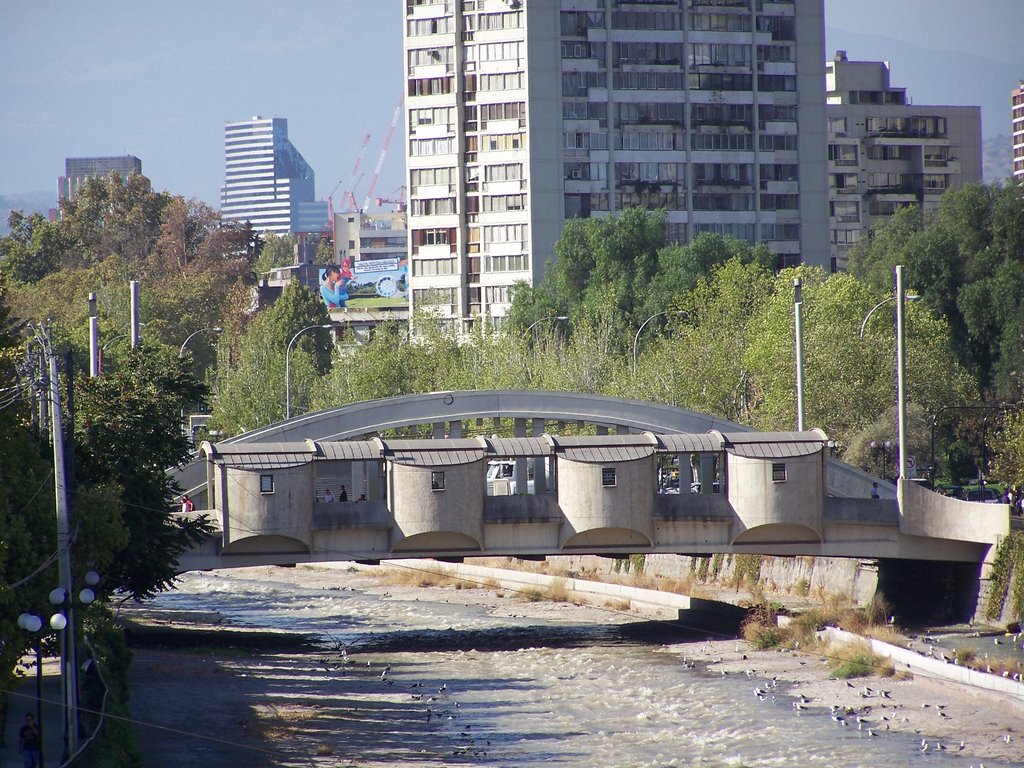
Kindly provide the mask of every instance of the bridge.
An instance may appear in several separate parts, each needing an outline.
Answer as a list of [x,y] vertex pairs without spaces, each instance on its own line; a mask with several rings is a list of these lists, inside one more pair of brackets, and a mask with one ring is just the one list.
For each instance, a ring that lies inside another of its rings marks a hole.
[[[173,475],[217,527],[214,535],[179,559],[180,571],[250,565],[420,557],[455,558],[490,555],[543,556],[564,554],[729,553],[922,560],[968,563],[986,563],[1011,524],[1008,506],[952,500],[903,480],[895,487],[880,482],[883,499],[869,497],[874,477],[830,457],[830,442],[824,432],[759,433],[729,421],[683,409],[611,397],[547,391],[485,390],[405,396],[360,403],[301,416],[217,444],[203,443],[196,459]],[[380,434],[428,424],[432,439],[394,439]],[[351,489],[348,501],[325,502],[325,490]],[[486,436],[511,420],[514,437]],[[564,435],[569,422],[594,434]]]

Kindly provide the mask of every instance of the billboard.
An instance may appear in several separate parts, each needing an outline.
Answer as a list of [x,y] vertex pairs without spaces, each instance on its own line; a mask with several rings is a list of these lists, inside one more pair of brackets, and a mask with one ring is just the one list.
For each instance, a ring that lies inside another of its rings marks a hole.
[[365,258],[352,263],[345,257],[339,265],[329,265],[319,273],[320,293],[329,310],[352,307],[364,308],[403,307],[407,306],[408,276],[408,263],[406,258],[386,257],[374,259]]

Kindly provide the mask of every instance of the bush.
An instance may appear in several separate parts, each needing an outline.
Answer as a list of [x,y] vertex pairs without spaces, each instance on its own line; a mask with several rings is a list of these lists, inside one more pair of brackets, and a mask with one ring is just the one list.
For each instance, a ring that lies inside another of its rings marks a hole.
[[895,671],[893,665],[889,661],[874,653],[866,642],[856,642],[847,644],[830,646],[828,650],[828,660],[830,668],[835,676],[844,679],[873,676],[891,676]]
[[754,649],[761,650],[777,647],[783,642],[785,632],[776,625],[763,623],[757,620],[746,623],[743,627],[743,637]]

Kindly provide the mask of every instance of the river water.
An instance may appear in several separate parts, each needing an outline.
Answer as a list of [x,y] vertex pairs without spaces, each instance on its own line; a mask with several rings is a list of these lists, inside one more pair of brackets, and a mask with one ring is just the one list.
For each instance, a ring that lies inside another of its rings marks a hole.
[[[930,766],[968,766],[968,761],[953,752],[920,752],[918,737],[887,732],[873,738],[857,727],[836,725],[825,708],[796,711],[792,705],[797,692],[781,688],[760,698],[752,690],[766,682],[740,674],[726,675],[704,668],[711,657],[703,653],[706,637],[610,614],[606,622],[593,610],[580,622],[578,609],[561,605],[540,617],[515,603],[488,603],[486,593],[477,592],[473,601],[431,602],[406,589],[389,590],[360,572],[321,571],[312,585],[301,568],[247,570],[186,574],[177,590],[157,596],[149,609],[179,612],[219,612],[225,624],[318,634],[332,648],[347,646],[350,667],[416,715],[422,729],[404,756],[392,746],[376,755],[369,748],[358,765],[389,766],[485,765],[490,766],[689,766],[705,768],[781,766],[863,767]],[[985,760],[987,768],[1006,767],[1012,763]]]

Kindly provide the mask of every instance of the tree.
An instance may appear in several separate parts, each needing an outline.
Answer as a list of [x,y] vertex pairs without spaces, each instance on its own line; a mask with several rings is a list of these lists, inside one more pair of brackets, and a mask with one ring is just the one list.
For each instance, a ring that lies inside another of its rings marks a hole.
[[180,412],[187,404],[203,399],[204,389],[174,352],[141,346],[130,352],[120,369],[96,378],[82,378],[78,383],[76,433],[80,473],[85,482],[116,484],[120,489],[127,543],[114,555],[105,575],[107,582],[140,601],[170,587],[175,578],[176,557],[199,541],[211,528],[205,518],[184,519],[175,515],[177,491],[165,470],[182,465],[190,457],[187,439],[181,429]]
[[291,265],[295,263],[294,251],[296,243],[295,238],[290,235],[278,235],[272,232],[262,234],[263,240],[258,257],[253,264],[253,268],[258,275],[267,273],[276,268]]
[[0,270],[8,275],[14,281],[26,284],[34,284],[58,269],[66,246],[62,231],[58,225],[45,219],[41,214],[34,213],[26,217],[21,211],[12,211],[7,219],[11,234],[0,238]]
[[293,283],[288,285],[274,304],[258,313],[239,338],[226,340],[228,345],[237,347],[237,362],[219,359],[218,380],[218,396],[212,412],[211,427],[232,435],[284,419],[286,407],[286,366],[290,371],[290,391],[293,415],[308,410],[312,390],[317,379],[328,371],[331,365],[331,338],[326,330],[308,331],[296,339],[286,362],[288,346],[295,334],[308,325],[329,325],[329,317],[323,302],[305,287]]

